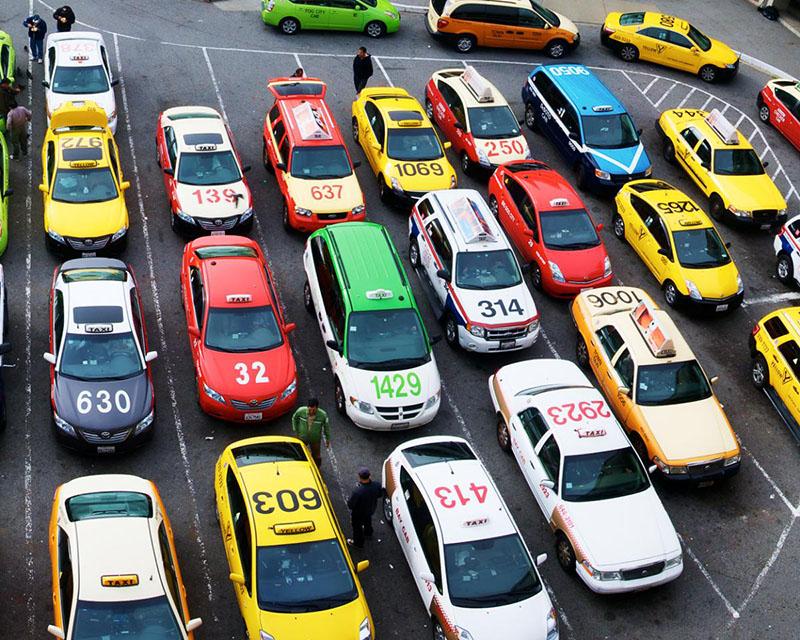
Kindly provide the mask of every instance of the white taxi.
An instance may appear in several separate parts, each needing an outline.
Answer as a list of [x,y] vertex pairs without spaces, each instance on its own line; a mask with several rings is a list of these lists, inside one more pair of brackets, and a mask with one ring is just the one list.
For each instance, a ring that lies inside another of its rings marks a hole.
[[433,436],[408,441],[395,449],[383,464],[384,514],[386,522],[391,524],[408,562],[414,582],[431,617],[434,640],[558,640],[557,616],[536,568],[546,559],[546,554],[540,554],[534,562],[507,507],[488,472],[465,439],[447,436]]
[[45,88],[46,111],[49,127],[51,114],[64,103],[90,100],[101,106],[107,115],[109,129],[115,134],[117,123],[117,109],[113,87],[118,84],[111,71],[107,49],[102,34],[95,32],[72,31],[68,32],[52,33],[47,37],[44,64],[44,79],[42,83]]
[[671,521],[654,489],[638,456],[603,398],[574,363],[562,360],[539,359],[515,363],[501,368],[489,378],[489,389],[498,422],[497,430],[498,442],[503,450],[512,452],[540,508],[555,533],[557,560],[568,573],[575,572],[592,591],[600,593],[618,593],[645,589],[666,583],[678,577],[683,569],[681,546]]
[[539,315],[530,291],[524,281],[521,268],[508,240],[487,204],[477,191],[470,189],[452,189],[429,192],[415,204],[409,218],[409,260],[425,284],[429,286],[445,329],[445,338],[451,346],[459,345],[467,350],[482,353],[522,349],[533,345],[539,333]]

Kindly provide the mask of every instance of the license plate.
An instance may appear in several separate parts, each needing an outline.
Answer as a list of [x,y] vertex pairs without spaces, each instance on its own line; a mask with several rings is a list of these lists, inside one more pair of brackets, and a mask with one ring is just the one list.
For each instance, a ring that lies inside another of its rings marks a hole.
[[81,255],[83,258],[92,257],[96,257],[98,253],[94,252],[82,252]]
[[499,346],[501,350],[511,349],[515,347],[516,347],[516,340],[501,340]]
[[98,446],[97,449],[97,453],[100,454],[111,454],[115,453],[116,447],[114,446]]
[[256,413],[245,413],[244,416],[244,420],[247,421],[258,421],[262,420],[263,415],[261,411]]
[[761,226],[760,224],[760,229],[763,230],[769,229],[772,225],[770,224],[762,224]]
[[223,230],[214,230],[216,231],[211,231],[210,235],[213,236],[223,236],[225,235],[225,231]]
[[404,429],[409,427],[410,424],[407,420],[406,422],[402,422],[394,423],[391,424],[391,429]]
[[717,313],[718,312],[723,312],[727,310],[729,306],[728,304],[720,304],[722,305],[717,305],[715,309]]
[[698,482],[698,488],[701,488],[711,486],[714,484],[714,480],[708,480],[704,481]]

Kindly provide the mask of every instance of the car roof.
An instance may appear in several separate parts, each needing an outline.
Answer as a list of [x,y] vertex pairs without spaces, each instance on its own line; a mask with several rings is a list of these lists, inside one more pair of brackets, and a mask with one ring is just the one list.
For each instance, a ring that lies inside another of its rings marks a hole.
[[[75,128],[66,130],[60,128],[55,134],[55,142],[58,148],[56,162],[58,167],[77,168],[85,168],[106,167],[110,166],[110,162],[107,138],[104,131],[94,128],[90,130]],[[81,148],[72,141],[76,139],[84,139],[88,140],[97,139],[101,141],[99,145],[93,146],[89,142]]]
[[458,253],[509,249],[510,245],[496,218],[478,191],[471,189],[449,189],[430,192],[426,197],[434,208],[435,212],[441,214],[442,226]]
[[[404,118],[400,116],[410,112],[414,114],[413,122],[419,122],[419,127],[432,127],[431,123],[419,102],[405,90],[397,87],[375,87],[361,92],[363,97],[374,103],[384,118],[386,128],[404,128],[414,125],[401,124],[404,122],[408,123],[412,118]],[[422,117],[417,120],[417,115]]]
[[293,145],[310,146],[319,146],[344,145],[342,134],[324,98],[313,96],[289,96],[276,99],[276,103],[281,111],[286,128],[290,135],[290,139]]
[[735,128],[737,142],[730,144],[726,143],[723,135],[713,128],[706,119],[713,113],[717,113],[722,121],[727,122],[730,128],[734,127],[715,109],[710,112],[688,109],[669,109],[661,114],[667,118],[675,120],[675,125],[682,128],[691,125],[700,131],[713,149],[752,149],[752,144]]
[[[800,340],[800,306],[793,306],[779,309],[772,312],[761,318],[758,324],[762,324],[768,320],[773,318],[778,317],[782,320],[784,325],[791,335],[796,340]],[[779,340],[785,336],[782,336],[772,341]]]
[[162,124],[173,128],[179,152],[212,151],[232,150],[232,146],[224,121],[218,112],[212,108],[200,106],[171,107],[162,113]]
[[544,210],[571,210],[585,208],[585,204],[575,190],[563,176],[544,163],[533,160],[519,160],[502,165],[504,171],[516,178],[535,204],[535,209],[540,212]]
[[[432,78],[443,81],[455,91],[463,102],[466,108],[488,106],[507,106],[508,102],[502,94],[489,80],[477,73],[474,68],[469,67],[447,68],[434,72]],[[477,82],[472,81],[474,78]]]
[[[659,12],[646,11],[644,14],[643,24],[636,26],[648,27],[655,26],[678,32],[685,34],[689,32],[689,23],[684,19],[668,14],[659,13]],[[671,20],[673,24],[666,24],[663,22],[668,22]]]
[[235,256],[204,258],[198,257],[209,307],[218,308],[240,308],[255,307],[273,304],[268,287],[264,265],[259,257]]
[[[661,218],[671,231],[679,231],[694,228],[703,228],[712,227],[713,223],[703,211],[688,195],[666,182],[653,179],[644,179],[627,183],[623,188],[634,193],[656,208]],[[658,204],[680,203],[686,201],[692,203],[695,207],[695,211],[686,211],[674,212],[669,208],[658,208]]]
[[504,6],[519,7],[533,9],[530,0],[448,0],[442,11],[442,15],[451,13],[452,8],[459,5],[471,3],[471,4]]
[[775,88],[779,88],[789,93],[799,100],[800,100],[800,82],[793,79],[783,79],[779,78],[771,80],[767,83],[774,90]]
[[[544,73],[553,81],[576,108],[579,116],[622,114],[627,112],[623,105],[601,80],[587,67],[579,64],[558,63],[540,65],[530,74]],[[601,108],[603,111],[594,111]]]
[[103,64],[100,47],[105,45],[101,33],[82,31],[70,31],[72,32],[53,33],[48,36],[47,47],[54,47],[56,51],[56,66],[93,66]]

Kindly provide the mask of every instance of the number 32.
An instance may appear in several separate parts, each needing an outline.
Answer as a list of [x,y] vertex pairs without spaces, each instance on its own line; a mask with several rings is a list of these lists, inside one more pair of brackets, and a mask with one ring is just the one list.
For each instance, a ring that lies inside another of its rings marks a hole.
[[[250,368],[255,373],[254,380],[255,383],[269,383],[270,380],[266,374],[266,369],[265,364],[259,361],[251,363]],[[239,373],[235,380],[239,385],[245,385],[249,383],[251,379],[247,364],[242,362],[234,364],[234,368]]]

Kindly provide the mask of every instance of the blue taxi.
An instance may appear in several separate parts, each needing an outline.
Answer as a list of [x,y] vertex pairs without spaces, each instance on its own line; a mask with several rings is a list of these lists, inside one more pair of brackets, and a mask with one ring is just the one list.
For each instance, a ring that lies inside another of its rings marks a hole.
[[525,123],[531,130],[540,132],[551,140],[574,168],[577,182],[580,189],[610,190],[615,191],[629,181],[650,177],[653,168],[640,138],[641,129],[637,129],[630,115],[609,89],[586,66],[574,64],[539,65],[529,76],[522,89],[522,98],[525,105]]

